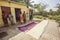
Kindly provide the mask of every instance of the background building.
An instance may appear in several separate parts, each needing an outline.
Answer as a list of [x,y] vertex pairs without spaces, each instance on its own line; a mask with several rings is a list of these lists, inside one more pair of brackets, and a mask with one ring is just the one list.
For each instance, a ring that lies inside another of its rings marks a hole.
[[[22,14],[24,10],[26,12],[24,13],[29,13],[29,8],[26,7],[26,4],[18,2],[19,1],[9,0],[0,0],[0,25],[1,27],[4,23],[2,17],[2,13],[4,10],[4,14],[8,13],[6,14],[11,13],[13,15],[14,23],[16,23],[16,16],[18,15],[17,12],[18,14],[21,9]],[[8,22],[10,25],[9,19]]]

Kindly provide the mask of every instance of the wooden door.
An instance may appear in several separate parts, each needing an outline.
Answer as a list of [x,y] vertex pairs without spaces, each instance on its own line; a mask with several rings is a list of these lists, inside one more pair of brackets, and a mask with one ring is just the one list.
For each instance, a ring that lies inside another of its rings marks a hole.
[[4,25],[8,25],[8,20],[7,20],[9,12],[10,14],[11,12],[10,7],[6,7],[2,6],[1,8],[2,12],[2,20],[3,18]]

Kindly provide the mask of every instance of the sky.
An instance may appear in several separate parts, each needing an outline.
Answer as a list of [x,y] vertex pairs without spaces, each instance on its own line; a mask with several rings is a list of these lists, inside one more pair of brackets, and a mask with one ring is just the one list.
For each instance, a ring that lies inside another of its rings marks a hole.
[[59,3],[60,5],[60,0],[30,0],[35,2],[31,4],[35,4],[42,3],[47,4],[47,8],[44,10],[49,11],[49,9],[53,9],[51,10],[56,11],[57,10],[56,5],[57,4]]

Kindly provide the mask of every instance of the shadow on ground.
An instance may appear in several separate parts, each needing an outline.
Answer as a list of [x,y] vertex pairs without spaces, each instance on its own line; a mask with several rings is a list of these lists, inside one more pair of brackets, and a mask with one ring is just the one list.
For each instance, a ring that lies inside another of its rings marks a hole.
[[8,35],[7,32],[4,32],[0,33],[0,38],[2,38]]

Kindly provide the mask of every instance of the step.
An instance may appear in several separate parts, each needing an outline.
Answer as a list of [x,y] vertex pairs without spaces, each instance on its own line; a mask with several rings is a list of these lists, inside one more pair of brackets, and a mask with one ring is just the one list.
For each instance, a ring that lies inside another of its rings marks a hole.
[[38,24],[33,28],[29,31],[25,33],[30,35],[37,39],[39,39],[39,38],[44,31],[44,29],[47,25],[48,24],[48,20],[45,20],[43,21]]

